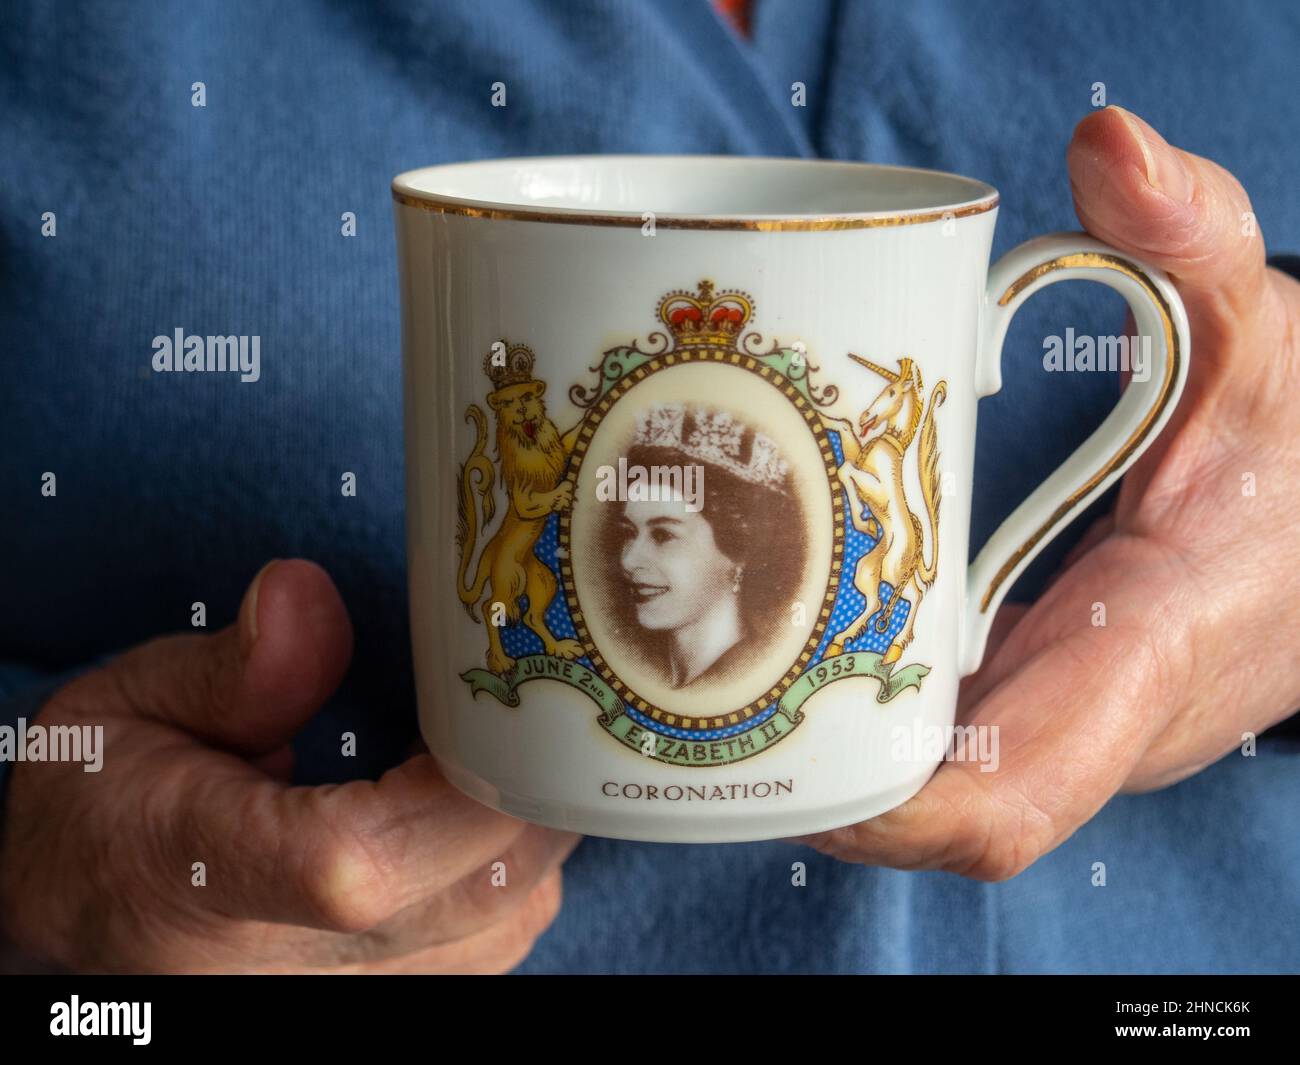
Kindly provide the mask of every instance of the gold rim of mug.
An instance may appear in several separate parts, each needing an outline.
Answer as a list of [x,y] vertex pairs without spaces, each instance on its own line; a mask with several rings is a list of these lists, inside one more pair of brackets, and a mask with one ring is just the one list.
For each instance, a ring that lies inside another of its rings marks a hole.
[[[999,205],[999,196],[994,193],[990,199],[953,208],[890,215],[765,218],[697,217],[688,216],[654,215],[655,228],[690,230],[743,230],[760,232],[831,231],[904,226],[967,217],[988,212]],[[647,224],[645,216],[601,213],[586,213],[565,209],[541,210],[511,207],[489,207],[473,205],[459,200],[399,191],[394,188],[392,194],[394,201],[403,205],[439,213],[463,217],[557,224],[614,227],[642,227]]]

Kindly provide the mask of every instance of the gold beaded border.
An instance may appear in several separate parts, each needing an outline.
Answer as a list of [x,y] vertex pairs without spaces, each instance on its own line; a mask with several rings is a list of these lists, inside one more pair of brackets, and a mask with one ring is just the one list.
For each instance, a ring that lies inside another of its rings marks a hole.
[[632,691],[613,671],[596,646],[588,630],[573,575],[570,536],[571,510],[560,513],[558,535],[562,582],[570,614],[579,639],[599,675],[622,700],[658,722],[676,728],[700,730],[723,728],[750,720],[780,698],[809,667],[829,623],[843,565],[843,500],[838,483],[838,466],[825,428],[814,406],[787,377],[754,356],[723,348],[699,348],[657,355],[617,381],[590,410],[575,441],[568,479],[575,485],[585,453],[601,421],[618,400],[655,372],[692,363],[720,363],[750,371],[772,385],[796,407],[817,441],[825,469],[833,510],[833,537],[830,574],[818,616],[804,648],[776,685],[747,705],[732,711],[701,717],[669,713]]

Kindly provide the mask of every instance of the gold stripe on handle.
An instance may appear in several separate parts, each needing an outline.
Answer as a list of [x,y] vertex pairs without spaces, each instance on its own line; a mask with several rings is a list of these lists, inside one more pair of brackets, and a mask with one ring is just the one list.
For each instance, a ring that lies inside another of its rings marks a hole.
[[[745,230],[763,232],[808,231],[830,231],[902,226],[982,214],[998,206],[998,196],[954,209],[885,216],[861,217],[821,217],[761,219],[655,216],[655,228],[691,230]],[[394,190],[392,196],[397,203],[438,213],[465,217],[575,225],[626,227],[641,227],[647,223],[642,215],[600,214],[558,210],[532,210],[510,207],[479,207],[429,196],[408,194]]]
[[1062,256],[1034,267],[1013,282],[998,300],[999,306],[1006,306],[1028,287],[1045,275],[1061,269],[1086,268],[1115,270],[1138,282],[1151,298],[1161,317],[1165,336],[1167,357],[1160,395],[1139,425],[1114,455],[1079,488],[1072,493],[1053,513],[1008,559],[993,578],[982,598],[980,612],[986,612],[996,592],[1023,558],[1046,536],[1051,529],[1116,468],[1123,464],[1144,441],[1168,404],[1181,362],[1179,341],[1168,302],[1146,273],[1132,261],[1110,254],[1094,252],[1081,252]]

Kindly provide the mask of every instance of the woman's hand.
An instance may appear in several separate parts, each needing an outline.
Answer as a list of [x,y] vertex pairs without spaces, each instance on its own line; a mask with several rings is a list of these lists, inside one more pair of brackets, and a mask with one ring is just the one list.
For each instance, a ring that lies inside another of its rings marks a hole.
[[[93,971],[259,971],[500,972],[519,964],[561,907],[561,865],[580,838],[514,820],[464,797],[444,780],[427,754],[412,758],[377,781],[309,788],[287,786],[291,739],[334,690],[347,669],[353,639],[346,611],[328,575],[308,562],[278,562],[264,568],[245,595],[237,624],[213,636],[172,636],[150,642],[63,687],[43,708],[37,723],[104,726],[103,769],[87,774],[79,763],[21,763],[10,781],[0,861],[0,913],[9,936],[22,950],[68,968]],[[196,862],[203,862],[206,886],[194,884]]]
[[[983,879],[1009,878],[1064,841],[1118,792],[1162,788],[1200,770],[1295,711],[1300,700],[1300,538],[1296,534],[1296,500],[1300,493],[1300,338],[1300,284],[1265,266],[1265,246],[1240,183],[1215,163],[1171,148],[1150,127],[1125,111],[1109,107],[1080,122],[1068,152],[1077,215],[1092,235],[1170,273],[1190,315],[1192,353],[1187,390],[1167,429],[1125,478],[1113,513],[1091,530],[1062,573],[1031,609],[1007,608],[999,626],[1007,635],[963,687],[959,723],[999,727],[1000,768],[987,774],[975,763],[946,762],[913,800],[869,822],[805,838],[815,847],[847,860],[912,869],[944,869]],[[1105,626],[1093,626],[1094,603],[1105,605]]]

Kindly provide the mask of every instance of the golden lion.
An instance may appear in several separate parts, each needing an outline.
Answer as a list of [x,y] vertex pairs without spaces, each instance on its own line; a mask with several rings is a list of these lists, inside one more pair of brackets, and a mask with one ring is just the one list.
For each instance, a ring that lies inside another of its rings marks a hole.
[[[555,638],[546,625],[545,614],[558,587],[553,573],[533,553],[549,514],[571,506],[574,486],[563,474],[578,430],[577,426],[562,438],[543,406],[546,383],[532,378],[532,351],[521,346],[510,348],[501,363],[489,355],[487,370],[497,388],[486,397],[497,418],[496,446],[508,508],[497,531],[480,554],[472,583],[467,582],[480,530],[490,522],[495,511],[495,467],[485,453],[488,431],[485,413],[471,403],[465,417],[476,426],[476,443],[470,457],[461,468],[457,544],[461,552],[457,593],[473,619],[479,621],[475,609],[485,598],[489,602],[487,668],[502,675],[515,664],[501,644],[500,627],[520,621],[520,596],[528,597],[522,620],[541,638],[547,654],[575,660],[585,652],[577,640]],[[473,496],[476,489],[482,503],[482,522]]]

